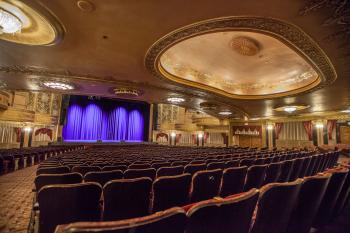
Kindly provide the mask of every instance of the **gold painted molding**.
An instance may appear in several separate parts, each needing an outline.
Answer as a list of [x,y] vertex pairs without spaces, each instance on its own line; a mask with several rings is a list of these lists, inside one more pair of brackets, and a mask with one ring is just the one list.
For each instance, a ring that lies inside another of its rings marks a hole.
[[[235,99],[264,99],[291,96],[304,92],[308,92],[316,90],[331,84],[336,80],[337,76],[335,69],[327,56],[319,46],[305,33],[298,27],[292,24],[277,19],[248,16],[242,16],[240,17],[229,17],[219,18],[203,21],[186,26],[170,33],[161,38],[152,45],[147,52],[145,58],[145,66],[152,75],[160,79],[168,81],[168,82],[196,90],[203,90],[223,96]],[[287,92],[275,94],[251,96],[247,95],[235,95],[216,88],[194,82],[187,80],[180,79],[175,76],[168,73],[161,66],[159,60],[161,56],[167,49],[180,42],[189,38],[208,33],[222,31],[228,31],[231,30],[249,31],[261,33],[271,36],[279,40],[290,48],[295,51],[311,65],[319,75],[320,80],[302,88]]]

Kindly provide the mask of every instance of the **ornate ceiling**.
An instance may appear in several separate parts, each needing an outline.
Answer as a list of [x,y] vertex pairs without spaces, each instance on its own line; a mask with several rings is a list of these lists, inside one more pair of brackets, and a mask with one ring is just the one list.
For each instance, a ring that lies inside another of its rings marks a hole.
[[[142,95],[125,98],[148,101],[152,103],[165,102],[167,98],[173,96],[186,98],[180,105],[216,115],[223,110],[229,110],[234,113],[231,117],[266,117],[287,116],[284,112],[273,111],[275,108],[287,105],[306,105],[311,107],[297,112],[301,114],[317,114],[330,111],[340,111],[350,106],[350,66],[349,25],[346,20],[349,16],[348,7],[337,9],[333,1],[324,1],[320,4],[306,0],[267,0],[263,1],[249,0],[244,1],[210,0],[125,1],[107,0],[102,1],[94,0],[83,1],[61,0],[29,0],[24,2],[52,25],[59,39],[47,46],[32,46],[14,43],[3,37],[0,41],[0,79],[9,89],[30,90],[47,90],[41,84],[43,80],[63,81],[72,84],[77,88],[66,93],[115,97],[113,90],[127,87],[141,91]],[[214,108],[201,109],[202,102],[209,102],[218,106]],[[220,24],[217,19],[226,22]],[[12,38],[20,36],[12,34]]]

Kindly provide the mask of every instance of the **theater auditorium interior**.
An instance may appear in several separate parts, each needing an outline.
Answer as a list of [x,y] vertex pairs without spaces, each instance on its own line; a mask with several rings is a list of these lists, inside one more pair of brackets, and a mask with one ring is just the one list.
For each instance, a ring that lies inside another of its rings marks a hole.
[[350,0],[65,0],[0,0],[0,233],[299,233],[350,233]]

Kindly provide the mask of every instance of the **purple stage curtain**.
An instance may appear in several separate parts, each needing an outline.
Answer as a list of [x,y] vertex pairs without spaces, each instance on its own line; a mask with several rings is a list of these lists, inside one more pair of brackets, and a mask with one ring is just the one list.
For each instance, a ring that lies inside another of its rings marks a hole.
[[71,105],[68,109],[66,123],[63,129],[63,134],[64,140],[104,140],[119,141],[123,140],[128,141],[142,141],[144,134],[144,121],[142,113],[138,110],[132,109],[128,112],[127,108],[117,106],[113,109],[106,109],[93,103],[90,103],[85,106],[80,106],[76,104]]

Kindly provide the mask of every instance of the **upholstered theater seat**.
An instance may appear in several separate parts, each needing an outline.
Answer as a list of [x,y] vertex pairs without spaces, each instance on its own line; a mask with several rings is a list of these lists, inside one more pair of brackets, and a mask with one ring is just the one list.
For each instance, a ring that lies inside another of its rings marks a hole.
[[141,163],[143,164],[132,164],[128,166],[128,169],[146,169],[151,168],[151,164],[146,163],[148,164]]
[[218,195],[222,176],[222,170],[220,169],[214,169],[216,170],[200,171],[196,172],[193,176],[192,178],[191,197],[191,202],[196,202],[212,198]]
[[171,166],[171,163],[169,162],[157,162],[159,163],[154,163],[150,166],[153,168],[157,170],[158,169],[162,167],[167,167]]
[[239,167],[239,160],[233,160],[225,162],[225,167],[228,168],[235,167]]
[[106,171],[90,172],[86,173],[84,177],[84,181],[87,182],[95,182],[99,183],[102,187],[109,181],[117,179],[122,179],[123,177],[123,171],[119,170],[114,170],[110,171]]
[[83,183],[81,184],[57,185],[51,185],[43,187],[38,194],[38,199],[40,215],[39,220],[39,232],[53,233],[57,225],[70,223],[80,221],[98,221],[100,218],[100,206],[99,202],[101,195],[102,189],[100,185],[96,183]]
[[183,206],[188,204],[191,185],[191,180],[192,178],[190,174],[186,173],[185,174],[174,176],[166,176],[158,178],[154,181],[153,186],[153,191],[152,212],[156,212],[162,210],[172,207],[179,206]]
[[225,162],[212,162],[208,164],[207,165],[207,170],[220,169],[225,169],[226,167]]
[[[335,205],[332,217],[334,218],[337,217],[342,214],[343,211],[346,207],[346,202],[350,195],[350,171],[349,171],[345,181],[338,198],[337,199],[336,205]],[[350,167],[350,165],[347,165],[346,168],[349,169]]]
[[341,191],[344,184],[349,171],[349,170],[344,168],[341,168],[337,169],[329,170],[328,172],[332,174],[332,175],[325,194],[323,198],[318,211],[315,219],[313,225],[316,228],[318,228],[326,225],[330,222],[336,203]]
[[251,233],[282,233],[286,232],[290,217],[293,210],[297,201],[302,182],[302,178],[295,181],[288,183],[276,183],[268,184],[261,188],[260,193],[255,220],[252,228]]
[[203,171],[206,170],[206,164],[204,163],[200,163],[202,164],[192,164],[186,165],[184,169],[184,173],[191,173],[189,174],[193,175],[197,172],[199,171]]
[[288,227],[288,233],[296,233],[294,232],[303,233],[309,233],[314,219],[316,215],[330,180],[331,174],[320,174],[318,175],[304,178],[301,188],[296,206],[292,213],[290,221]]
[[252,217],[258,198],[259,194],[256,189],[253,189],[248,192],[223,199],[214,199],[197,203],[193,205],[187,212],[189,218],[185,233],[248,233],[250,226]]
[[317,161],[317,157],[318,156],[314,155],[310,157],[310,163],[307,169],[307,173],[306,171],[305,176],[311,176],[316,175],[312,172],[314,172],[314,168],[316,165]]
[[269,164],[266,170],[266,175],[263,184],[265,184],[277,182],[279,177],[281,173],[282,167],[283,162],[275,162],[277,163],[273,163]]
[[299,178],[301,178],[305,177],[308,171],[308,169],[310,165],[311,161],[311,157],[306,157],[305,156],[304,161],[302,165],[301,170],[299,174]]
[[44,174],[59,174],[68,173],[70,172],[70,168],[67,166],[56,166],[54,167],[41,167],[37,169],[36,173],[37,175]]
[[245,159],[241,159],[240,162],[240,166],[245,166],[249,167],[254,164],[255,160],[256,159],[246,158]]
[[265,177],[266,173],[267,165],[254,165],[250,167],[249,166],[247,173],[246,181],[244,187],[244,191],[247,191],[253,188],[260,188],[263,184]]
[[157,170],[156,177],[169,176],[174,176],[183,174],[184,170],[184,167],[182,166],[174,166],[170,167],[162,167]]
[[186,166],[188,163],[189,162],[183,161],[173,161],[171,165],[172,166]]
[[144,217],[118,221],[104,222],[81,222],[65,225],[58,226],[55,232],[58,233],[80,233],[85,232],[108,233],[182,233],[184,232],[187,220],[187,217],[183,209],[178,207],[176,207],[167,210],[155,213],[155,214]]
[[81,183],[83,180],[83,178],[81,174],[79,173],[68,173],[64,174],[44,174],[36,176],[35,180],[34,181],[36,191],[38,191],[43,187],[47,185],[64,184],[72,184]]
[[289,177],[289,181],[293,181],[299,178],[299,175],[303,166],[304,160],[304,158],[297,158],[299,159],[295,159],[294,162],[293,168],[291,172]]
[[281,170],[281,173],[278,179],[278,182],[288,182],[289,180],[290,175],[293,169],[294,164],[294,160],[287,160],[283,162]]
[[72,172],[77,172],[81,174],[82,174],[83,177],[86,173],[96,171],[101,171],[101,168],[97,166],[75,166],[72,168]]
[[150,198],[151,191],[152,185],[152,179],[145,177],[141,178],[129,179],[114,180],[106,183],[103,189],[104,210],[103,215],[103,220],[107,221],[124,219],[144,216],[149,214]]
[[156,170],[153,168],[147,168],[145,169],[127,169],[124,173],[124,178],[129,179],[144,177],[147,177],[151,179],[152,180],[154,180],[156,176]]
[[106,166],[102,168],[102,171],[109,171],[116,170],[120,170],[124,172],[126,169],[127,171],[127,166],[125,165],[115,165],[111,166]]
[[241,167],[236,167],[228,168],[223,171],[222,182],[220,192],[220,197],[224,197],[242,192],[244,187],[247,170],[248,168],[245,166]]

